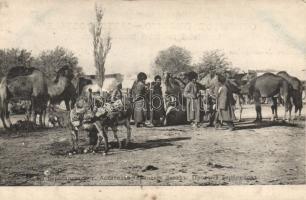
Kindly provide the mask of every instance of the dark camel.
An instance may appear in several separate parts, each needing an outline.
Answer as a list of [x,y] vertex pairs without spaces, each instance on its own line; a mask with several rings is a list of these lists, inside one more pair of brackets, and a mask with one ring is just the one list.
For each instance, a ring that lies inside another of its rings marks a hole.
[[[170,73],[166,72],[165,75],[165,82],[166,88],[165,92],[166,96],[166,116],[165,125],[173,125],[186,124],[187,122],[186,103],[186,99],[183,95],[184,89],[188,82],[188,79],[189,73],[181,73],[176,76],[175,76]],[[197,82],[198,88],[202,90],[206,89],[206,87],[202,84]]]
[[301,111],[303,107],[303,98],[302,100],[303,87],[302,83],[298,78],[291,76],[285,71],[281,71],[277,73],[277,75],[282,77],[288,81],[291,85],[293,89],[292,92],[292,97],[293,103],[295,107],[295,118],[298,110],[299,112],[299,119],[301,116]]
[[56,96],[56,95],[51,98],[50,99],[50,104],[52,105],[59,104],[63,101],[65,102],[66,110],[68,111],[74,108],[74,107],[76,100],[77,96],[77,92],[75,86],[70,82],[68,82],[67,85],[62,93],[62,94]]
[[185,106],[186,101],[184,95],[183,97],[183,92],[186,85],[184,81],[177,77],[175,77],[170,73],[166,72],[165,75],[165,83],[166,89],[165,88],[166,99],[165,97],[166,104],[165,102],[166,108],[166,114],[165,118],[164,125],[171,125],[186,124],[187,122],[187,116],[185,108],[186,104]]

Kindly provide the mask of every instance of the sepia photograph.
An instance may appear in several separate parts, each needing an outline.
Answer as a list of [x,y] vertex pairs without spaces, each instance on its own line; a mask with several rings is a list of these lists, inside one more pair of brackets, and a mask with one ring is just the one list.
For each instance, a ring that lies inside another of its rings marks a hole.
[[[221,0],[217,1],[207,0],[113,0],[52,0],[0,0],[0,186],[222,186],[305,185],[306,155],[305,139],[306,69],[306,0],[283,1]],[[147,195],[138,199],[158,199]]]

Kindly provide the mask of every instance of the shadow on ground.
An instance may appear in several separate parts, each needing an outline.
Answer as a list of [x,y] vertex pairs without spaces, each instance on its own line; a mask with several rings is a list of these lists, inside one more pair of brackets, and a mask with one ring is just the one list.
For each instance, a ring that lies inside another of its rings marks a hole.
[[192,138],[190,137],[177,137],[175,138],[160,139],[154,140],[148,140],[142,143],[130,143],[128,147],[125,149],[132,150],[142,150],[156,148],[166,146],[172,146],[174,145],[173,142],[185,140],[189,140]]
[[269,127],[278,126],[293,127],[297,127],[300,125],[296,123],[290,123],[283,121],[264,121],[260,122],[248,121],[245,121],[241,122],[235,123],[236,126],[235,127],[236,130],[253,129],[257,129]]

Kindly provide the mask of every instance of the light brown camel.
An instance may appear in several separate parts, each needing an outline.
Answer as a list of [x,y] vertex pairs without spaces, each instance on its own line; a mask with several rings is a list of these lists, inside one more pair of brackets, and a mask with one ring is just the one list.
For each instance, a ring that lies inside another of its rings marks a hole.
[[8,73],[3,79],[0,84],[0,116],[4,127],[7,128],[6,119],[10,127],[12,124],[9,117],[8,106],[9,101],[14,99],[27,100],[31,100],[31,113],[33,113],[33,120],[36,120],[36,114],[40,114],[40,122],[42,122],[43,111],[47,104],[48,98],[48,89],[46,79],[43,73],[39,70],[35,68],[26,68],[22,66],[14,67],[10,69]]
[[250,95],[253,96],[255,103],[255,107],[257,116],[255,121],[262,121],[261,104],[261,97],[272,98],[273,102],[272,109],[273,114],[272,120],[273,120],[278,117],[277,116],[277,106],[276,95],[280,95],[284,102],[285,107],[284,120],[286,120],[287,111],[289,114],[288,120],[290,121],[291,119],[291,110],[292,108],[291,97],[295,98],[292,94],[293,89],[290,83],[282,77],[271,73],[266,73],[264,74],[253,79],[247,84],[243,86],[243,90],[247,89],[248,90]]
[[[75,87],[71,81],[73,77],[72,70],[71,72],[68,68],[66,69],[62,68],[59,72],[58,72],[56,80],[52,83],[57,83],[55,84],[48,84],[48,93],[50,97],[50,104],[52,105],[59,104],[63,101],[65,102],[66,110],[68,111],[72,109],[73,108],[76,101],[77,96],[77,92]],[[66,72],[62,71],[66,70]]]
[[31,111],[33,118],[33,122],[36,122],[36,115],[39,114],[40,116],[39,120],[41,125],[45,125],[45,118],[48,100],[54,98],[63,94],[71,82],[73,75],[72,70],[67,66],[63,66],[57,73],[56,79],[53,81],[48,81],[45,75],[39,70],[35,68],[15,67],[11,68],[6,77],[1,81],[0,86],[0,113],[1,119],[5,128],[9,128],[8,127],[5,121],[7,120],[11,127],[11,122],[9,117],[8,106],[8,102],[13,99],[31,100]]

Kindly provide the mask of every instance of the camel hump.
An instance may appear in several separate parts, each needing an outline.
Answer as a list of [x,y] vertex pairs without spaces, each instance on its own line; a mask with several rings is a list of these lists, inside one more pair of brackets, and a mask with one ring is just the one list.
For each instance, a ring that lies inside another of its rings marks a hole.
[[26,76],[30,75],[36,70],[37,70],[36,68],[32,67],[26,68],[28,67],[19,66],[17,66],[12,68],[8,71],[7,75],[7,79],[12,79],[19,76]]
[[260,76],[271,76],[275,77],[278,76],[270,72],[267,72],[262,75]]
[[276,74],[278,75],[284,75],[289,76],[289,74],[285,71],[281,71]]

